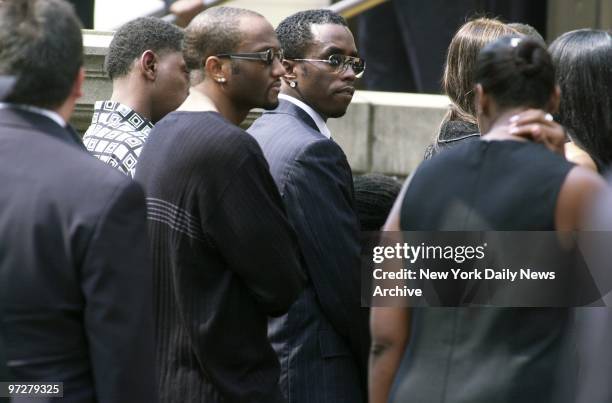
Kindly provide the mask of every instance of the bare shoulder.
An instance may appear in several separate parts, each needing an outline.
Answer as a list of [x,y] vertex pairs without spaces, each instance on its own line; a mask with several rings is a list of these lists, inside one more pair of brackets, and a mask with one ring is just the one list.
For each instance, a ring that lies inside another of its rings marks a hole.
[[607,188],[605,180],[598,174],[589,169],[580,166],[576,166],[570,170],[562,186],[558,197],[555,218],[556,228],[560,230],[574,230],[584,228],[585,216],[593,204],[597,196]]
[[577,197],[583,192],[582,197],[587,196],[589,193],[596,192],[603,190],[607,187],[605,180],[597,173],[591,170],[581,166],[576,166],[570,170],[563,185],[562,192],[565,191],[576,194]]

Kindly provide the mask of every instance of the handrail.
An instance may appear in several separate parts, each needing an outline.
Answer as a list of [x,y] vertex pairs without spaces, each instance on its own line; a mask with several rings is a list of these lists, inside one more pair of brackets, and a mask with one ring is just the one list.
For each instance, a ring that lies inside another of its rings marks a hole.
[[[203,1],[205,8],[207,8],[214,7],[226,2],[228,0],[205,0]],[[166,21],[171,23],[175,23],[176,21],[176,16],[172,14],[169,14],[162,17],[161,18]]]
[[[351,18],[366,11],[389,0],[342,0],[327,7],[327,8],[341,15],[345,18]],[[204,0],[205,8],[216,6],[227,1],[228,0]],[[162,19],[172,23],[176,22],[176,18],[173,14],[169,14],[162,17]]]
[[327,8],[341,15],[346,19],[351,18],[366,11],[389,0],[342,0],[338,2],[331,5]]

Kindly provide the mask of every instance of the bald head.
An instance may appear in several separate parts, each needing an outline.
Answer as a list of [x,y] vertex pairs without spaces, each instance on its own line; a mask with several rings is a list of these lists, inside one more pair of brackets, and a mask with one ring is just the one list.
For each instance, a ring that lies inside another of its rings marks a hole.
[[243,30],[241,27],[242,20],[246,18],[264,18],[263,16],[253,11],[244,9],[228,7],[213,7],[202,12],[188,25],[185,31],[184,54],[186,65],[189,70],[198,70],[202,68],[203,63],[208,57],[223,53],[233,53],[244,39]]

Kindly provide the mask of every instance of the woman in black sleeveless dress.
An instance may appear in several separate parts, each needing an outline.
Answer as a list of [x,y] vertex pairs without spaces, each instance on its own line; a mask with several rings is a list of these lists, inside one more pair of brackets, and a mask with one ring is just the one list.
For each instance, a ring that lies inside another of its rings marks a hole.
[[[605,187],[605,183],[594,173],[569,163],[540,144],[525,141],[511,135],[511,117],[530,107],[555,112],[559,102],[559,92],[554,82],[554,71],[548,51],[532,39],[503,38],[486,46],[479,55],[475,76],[478,122],[483,134],[480,141],[466,143],[424,162],[405,186],[384,228],[393,231],[530,231],[574,230],[581,228],[583,211],[596,193]],[[370,377],[371,403],[383,402],[390,393],[390,402],[471,403],[557,402],[557,369],[564,364],[562,350],[569,319],[569,309],[424,308],[420,309],[374,308],[372,315],[373,352]],[[395,374],[395,384],[390,392],[391,380]]]

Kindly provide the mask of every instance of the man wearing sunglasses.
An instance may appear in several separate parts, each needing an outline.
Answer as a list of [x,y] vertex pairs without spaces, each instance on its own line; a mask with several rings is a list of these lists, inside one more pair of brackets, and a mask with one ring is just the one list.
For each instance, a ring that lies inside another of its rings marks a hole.
[[271,172],[281,193],[291,223],[296,231],[309,277],[309,286],[286,315],[270,322],[269,336],[281,362],[281,388],[290,403],[357,403],[365,401],[367,360],[369,345],[367,311],[360,307],[360,257],[359,222],[354,210],[352,176],[345,154],[332,139],[325,120],[343,116],[353,96],[355,80],[364,72],[365,62],[358,57],[353,37],[343,18],[327,10],[311,10],[294,14],[280,23],[276,30],[284,52],[286,73],[283,77],[279,105],[275,110],[265,112],[248,130],[258,141],[270,165]]
[[191,93],[179,108],[162,119],[151,132],[140,157],[135,178],[144,185],[147,197],[149,227],[154,253],[154,280],[156,288],[157,352],[161,402],[284,402],[279,386],[279,361],[267,338],[267,317],[285,314],[301,291],[303,282],[296,239],[285,215],[281,199],[258,143],[238,126],[253,107],[269,108],[277,107],[281,76],[284,72],[279,42],[272,27],[261,15],[247,10],[225,7],[209,8],[195,18],[185,30],[184,58],[191,75]]

